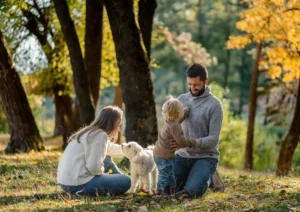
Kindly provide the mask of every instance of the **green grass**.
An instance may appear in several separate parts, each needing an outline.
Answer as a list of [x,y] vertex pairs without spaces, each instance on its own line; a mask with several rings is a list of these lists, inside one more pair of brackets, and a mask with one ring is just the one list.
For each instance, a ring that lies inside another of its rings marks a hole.
[[[220,173],[226,186],[226,191],[223,193],[216,193],[209,190],[203,198],[189,198],[185,196],[162,198],[158,198],[142,195],[124,195],[116,197],[90,197],[73,195],[71,196],[61,191],[60,187],[56,183],[56,171],[61,152],[57,150],[60,145],[60,138],[45,140],[46,151],[40,153],[32,152],[28,154],[6,155],[3,153],[8,137],[0,136],[0,211],[29,211],[33,210],[50,211],[138,211],[145,207],[150,211],[260,211],[300,211],[300,181],[299,176],[293,176],[281,178],[275,177],[273,173],[251,172],[246,172],[238,170],[232,170],[220,167]],[[116,162],[120,161],[120,158],[115,158]]]

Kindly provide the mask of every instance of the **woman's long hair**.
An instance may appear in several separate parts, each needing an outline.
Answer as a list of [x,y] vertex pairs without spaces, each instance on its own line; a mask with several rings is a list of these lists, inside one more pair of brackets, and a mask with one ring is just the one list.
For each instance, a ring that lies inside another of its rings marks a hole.
[[116,128],[118,124],[122,119],[123,112],[122,111],[119,107],[115,106],[108,106],[104,108],[103,108],[91,124],[85,127],[84,127],[76,132],[68,138],[68,142],[73,141],[71,140],[76,139],[79,144],[80,142],[80,138],[84,133],[88,132],[88,137],[87,135],[88,140],[90,140],[89,138],[91,133],[92,133],[93,137],[98,133],[102,131],[105,131],[107,135],[110,135]]

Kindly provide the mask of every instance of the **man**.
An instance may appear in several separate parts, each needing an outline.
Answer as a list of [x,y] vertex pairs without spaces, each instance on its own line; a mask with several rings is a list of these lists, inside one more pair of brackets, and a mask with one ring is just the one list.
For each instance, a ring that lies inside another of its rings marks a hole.
[[[189,93],[183,94],[178,97],[179,101],[185,106],[185,118],[181,124],[186,138],[193,138],[197,140],[197,146],[193,148],[182,148],[177,152],[175,160],[174,173],[176,177],[177,190],[184,192],[193,197],[199,197],[203,196],[207,189],[211,187],[219,191],[224,191],[224,185],[216,171],[220,156],[218,149],[219,138],[222,124],[223,116],[222,104],[219,99],[212,94],[210,87],[207,86],[208,80],[208,73],[206,68],[199,64],[193,64],[186,70]],[[171,145],[174,149],[177,145],[171,141]]]

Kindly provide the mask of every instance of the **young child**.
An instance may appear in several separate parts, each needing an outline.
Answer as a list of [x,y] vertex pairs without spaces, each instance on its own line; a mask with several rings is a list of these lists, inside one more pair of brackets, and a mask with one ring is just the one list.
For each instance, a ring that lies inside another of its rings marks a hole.
[[175,159],[175,152],[169,144],[170,140],[173,139],[177,142],[180,148],[187,147],[192,147],[196,146],[196,139],[188,139],[184,137],[183,132],[181,126],[179,122],[184,116],[183,106],[180,101],[175,98],[170,97],[170,99],[164,103],[162,108],[162,112],[165,117],[165,122],[159,134],[153,151],[154,159],[158,169],[159,173],[157,187],[157,195],[166,194],[173,194],[175,191],[176,182],[175,177],[173,170]]

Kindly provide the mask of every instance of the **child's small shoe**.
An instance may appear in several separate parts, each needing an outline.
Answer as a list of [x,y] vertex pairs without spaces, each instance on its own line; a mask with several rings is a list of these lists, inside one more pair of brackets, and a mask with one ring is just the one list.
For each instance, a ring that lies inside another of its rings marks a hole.
[[176,191],[175,188],[170,188],[170,195],[174,195]]
[[157,190],[156,192],[156,196],[159,196],[164,194],[164,192],[160,190]]

